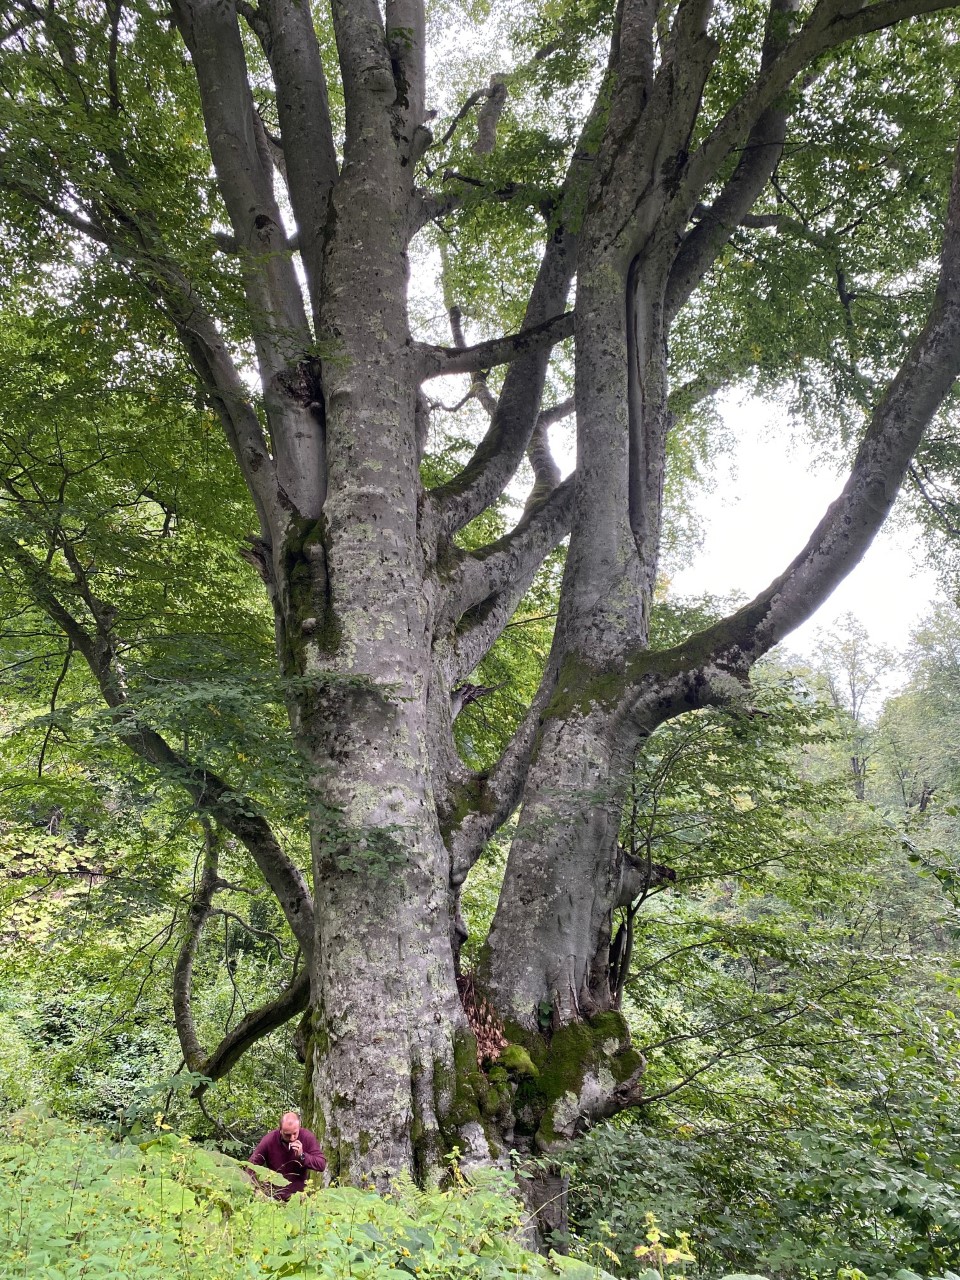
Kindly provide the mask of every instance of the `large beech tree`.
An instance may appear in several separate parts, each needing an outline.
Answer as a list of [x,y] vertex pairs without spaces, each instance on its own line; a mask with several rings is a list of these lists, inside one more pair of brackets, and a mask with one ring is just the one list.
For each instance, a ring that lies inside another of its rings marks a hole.
[[[49,293],[66,298],[79,278],[110,270],[144,332],[118,336],[114,381],[144,370],[144,344],[178,349],[227,442],[251,504],[230,518],[272,606],[277,666],[309,810],[310,870],[279,840],[267,798],[162,730],[136,699],[130,652],[149,670],[148,597],[138,597],[135,564],[106,573],[89,551],[98,529],[70,513],[95,466],[69,468],[70,418],[43,459],[6,422],[3,561],[8,575],[90,669],[116,740],[186,791],[211,835],[175,980],[176,1020],[188,1066],[218,1076],[255,1036],[310,1007],[311,1108],[333,1169],[352,1180],[410,1169],[427,1178],[454,1144],[474,1160],[494,1160],[508,1145],[548,1154],[591,1122],[637,1103],[644,1069],[617,1007],[622,947],[611,965],[612,917],[660,873],[626,854],[617,836],[637,747],[667,719],[706,705],[747,708],[750,665],[814,610],[858,560],[887,515],[917,447],[960,370],[960,185],[949,175],[957,122],[951,6],[932,0],[772,0],[727,6],[696,0],[494,5],[426,12],[421,0],[171,0],[9,0],[0,27],[0,188],[9,235],[4,257],[29,312],[28,278],[46,263]],[[859,432],[846,484],[795,558],[749,605],[667,649],[650,648],[648,635],[663,535],[665,476],[698,404],[744,377],[797,386],[819,413]],[[217,885],[217,831],[247,850],[279,904],[306,961],[300,978],[216,1047],[201,1045],[189,1006],[193,955]],[[545,559],[569,536],[551,648],[535,693],[489,768],[471,770],[458,751],[455,718],[481,694],[475,673],[515,615]],[[460,891],[491,836],[516,818],[498,907],[475,974],[459,975]],[[459,378],[465,426],[486,419],[469,456],[436,452],[441,379]],[[175,544],[177,496],[158,471],[110,520],[154,517]],[[434,282],[447,336],[412,318],[410,253],[419,253],[418,295]],[[565,481],[550,448],[551,427],[575,412],[577,467]],[[36,411],[77,372],[55,360],[37,372]],[[512,528],[493,519],[518,475],[533,486]],[[210,612],[236,576],[207,574]],[[149,438],[149,410],[127,427]],[[118,333],[116,314],[101,315],[102,333]],[[189,439],[175,471],[190,471]]]

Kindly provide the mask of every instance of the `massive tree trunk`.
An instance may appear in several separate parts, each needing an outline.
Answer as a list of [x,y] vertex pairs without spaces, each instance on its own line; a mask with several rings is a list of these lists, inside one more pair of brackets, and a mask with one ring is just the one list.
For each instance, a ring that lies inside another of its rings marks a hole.
[[[671,416],[667,346],[672,323],[769,183],[785,142],[788,92],[815,60],[844,43],[941,4],[818,2],[800,22],[797,0],[774,0],[746,55],[740,95],[720,108],[706,91],[720,55],[707,0],[620,0],[601,89],[557,190],[541,198],[544,246],[518,333],[467,346],[454,305],[452,347],[414,341],[407,309],[409,243],[430,217],[463,205],[461,176],[433,165],[420,189],[418,165],[433,142],[426,124],[425,17],[416,1],[337,0],[329,7],[338,66],[325,68],[309,9],[293,0],[174,0],[174,18],[193,65],[210,155],[229,224],[195,252],[238,254],[243,314],[215,315],[161,229],[137,204],[138,140],[125,134],[114,29],[105,89],[80,75],[97,76],[96,32],[25,4],[22,30],[37,28],[53,81],[95,137],[105,93],[112,181],[98,184],[82,168],[62,174],[64,200],[10,176],[3,184],[132,267],[184,349],[231,446],[260,524],[249,548],[275,611],[277,661],[309,791],[312,891],[255,804],[129,713],[117,660],[123,624],[59,532],[46,559],[19,542],[10,556],[32,597],[86,660],[127,746],[185,786],[198,810],[245,845],[277,899],[306,959],[311,1013],[310,1108],[335,1173],[352,1180],[436,1176],[449,1148],[486,1161],[511,1146],[548,1154],[592,1122],[638,1102],[644,1070],[611,984],[611,914],[641,891],[617,837],[637,746],[670,716],[739,698],[752,662],[813,611],[860,556],[890,508],[912,452],[960,366],[957,190],[952,191],[934,307],[891,386],[875,406],[846,488],[787,571],[739,613],[665,653],[648,650]],[[474,774],[458,756],[453,729],[467,680],[506,626],[547,554],[570,534],[552,652],[527,713],[496,766]],[[466,467],[432,491],[421,480],[426,382],[465,373],[491,424]],[[212,871],[197,894],[177,978],[178,1022],[188,1063],[219,1075],[259,1030],[303,1009],[308,983],[302,978],[205,1056],[191,1021],[189,991],[195,945],[215,888]],[[487,838],[520,813],[481,972],[458,984],[458,895]],[[574,335],[578,467],[562,485],[546,437],[558,409],[541,403],[554,347]],[[461,531],[498,500],[527,455],[536,483],[515,528],[469,552]],[[271,138],[256,105],[241,13],[270,64],[281,138]],[[325,80],[338,76],[345,105],[344,137],[336,138]],[[484,92],[483,154],[503,101],[502,84]],[[487,185],[490,201],[531,200],[523,184]],[[240,325],[262,393],[252,397],[235,334]],[[507,364],[499,396],[489,390],[487,371]],[[576,278],[576,316],[565,309]],[[66,578],[48,572],[64,556]]]
[[[413,190],[406,140],[391,110],[398,90],[381,46],[381,84],[355,108],[362,118],[348,145],[341,177],[330,199],[318,302],[327,496],[316,522],[292,521],[273,566],[283,652],[294,687],[291,697],[294,730],[309,770],[316,935],[313,971],[312,1113],[335,1175],[346,1178],[385,1177],[405,1167],[427,1176],[453,1142],[488,1157],[482,1131],[449,1129],[456,1081],[455,1042],[467,1027],[456,988],[452,953],[448,858],[441,839],[431,781],[427,726],[433,604],[421,540],[416,415],[418,361],[406,321],[407,245]],[[359,56],[347,42],[363,40],[346,8],[339,19],[349,59]],[[378,73],[349,63],[344,78]]]

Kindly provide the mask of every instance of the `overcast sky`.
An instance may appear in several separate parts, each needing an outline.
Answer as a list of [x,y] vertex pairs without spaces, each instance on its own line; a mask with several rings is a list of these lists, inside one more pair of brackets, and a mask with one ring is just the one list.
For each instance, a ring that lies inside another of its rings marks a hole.
[[[844,480],[829,463],[818,466],[810,451],[789,445],[789,427],[777,410],[759,402],[748,402],[735,408],[738,439],[734,456],[718,465],[715,489],[703,495],[699,505],[705,534],[702,550],[685,569],[671,577],[671,590],[679,595],[722,594],[739,589],[751,598],[778,575],[801,549],[829,503],[839,494]],[[816,630],[832,626],[843,614],[851,613],[867,628],[873,641],[902,651],[909,641],[910,633],[939,592],[935,576],[924,564],[916,534],[888,523],[857,568],[839,586],[813,619],[788,637],[785,646],[796,653],[809,654]]]

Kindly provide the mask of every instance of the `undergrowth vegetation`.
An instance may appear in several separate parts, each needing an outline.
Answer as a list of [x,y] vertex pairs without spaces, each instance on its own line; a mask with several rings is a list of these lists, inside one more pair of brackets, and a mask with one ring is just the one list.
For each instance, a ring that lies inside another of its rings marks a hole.
[[[409,1280],[413,1277],[552,1277],[564,1273],[573,1280],[599,1275],[598,1267],[553,1255],[549,1260],[527,1252],[520,1244],[525,1216],[503,1173],[479,1170],[468,1182],[454,1167],[448,1189],[424,1192],[401,1180],[389,1196],[347,1187],[314,1188],[285,1205],[255,1192],[241,1163],[163,1128],[160,1116],[153,1134],[117,1142],[97,1132],[72,1128],[29,1112],[20,1112],[0,1132],[0,1276],[50,1280],[170,1280],[181,1277],[202,1280],[361,1277],[365,1280]],[[275,1177],[260,1169],[260,1179]]]

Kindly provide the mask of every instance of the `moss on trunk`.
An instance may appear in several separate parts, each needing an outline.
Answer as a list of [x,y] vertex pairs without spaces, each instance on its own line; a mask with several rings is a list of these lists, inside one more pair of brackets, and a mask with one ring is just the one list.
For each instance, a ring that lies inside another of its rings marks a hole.
[[505,1028],[511,1042],[501,1058],[501,1069],[509,1076],[514,1092],[513,1111],[517,1135],[542,1154],[553,1154],[605,1111],[616,1088],[642,1070],[643,1056],[631,1046],[625,1018],[617,1011],[606,1011],[583,1021],[564,1025],[552,1034],[534,1032],[513,1023]]

